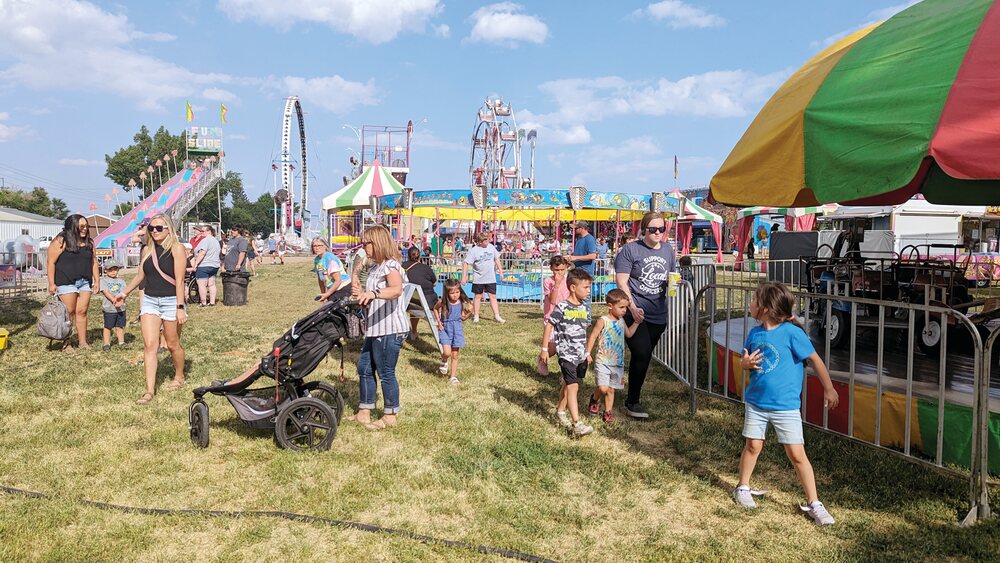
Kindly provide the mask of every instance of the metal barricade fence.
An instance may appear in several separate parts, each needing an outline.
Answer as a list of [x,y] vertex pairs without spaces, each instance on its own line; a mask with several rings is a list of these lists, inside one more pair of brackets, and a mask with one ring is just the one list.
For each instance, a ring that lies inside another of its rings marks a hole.
[[689,345],[694,339],[694,332],[697,326],[694,322],[698,316],[691,313],[695,310],[695,292],[691,282],[681,279],[672,295],[668,291],[666,327],[663,334],[654,349],[652,357],[683,383],[690,386],[689,376],[696,368],[697,351]]
[[0,298],[31,297],[47,293],[48,281],[45,269],[46,253],[19,253],[1,252],[0,257]]
[[[840,403],[833,411],[824,406],[823,388],[813,369],[804,370],[800,411],[804,424],[970,479],[970,510],[963,523],[971,523],[989,514],[987,483],[989,470],[987,452],[989,441],[995,440],[988,431],[990,362],[984,360],[983,330],[967,317],[951,308],[901,302],[891,302],[829,294],[811,294],[793,289],[802,321],[832,376],[833,385],[840,396]],[[696,413],[698,394],[742,402],[750,375],[741,366],[742,351],[749,331],[758,324],[748,313],[755,287],[717,284],[700,289],[689,312],[688,348],[695,357],[687,374],[692,414]],[[836,310],[848,325],[846,344],[831,342],[830,322]],[[928,327],[937,322],[939,329],[936,348],[927,345]],[[669,339],[661,355],[669,359]],[[987,352],[996,338],[995,332],[987,342]],[[922,354],[916,356],[919,341]]]

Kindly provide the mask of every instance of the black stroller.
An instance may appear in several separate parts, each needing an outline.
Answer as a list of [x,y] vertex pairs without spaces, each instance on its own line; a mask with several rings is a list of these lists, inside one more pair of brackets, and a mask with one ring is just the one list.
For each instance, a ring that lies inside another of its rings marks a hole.
[[[343,374],[343,345],[348,333],[348,317],[355,302],[348,299],[341,299],[320,308],[298,321],[273,344],[272,353],[264,357],[253,372],[232,380],[215,382],[211,385],[193,389],[194,399],[189,407],[189,425],[191,441],[198,447],[207,447],[209,443],[209,408],[202,398],[207,394],[223,395],[228,399],[243,422],[254,429],[273,429],[278,444],[287,449],[297,451],[315,450],[322,451],[328,450],[334,439],[344,408],[344,396],[332,385],[322,381],[303,382],[334,347],[341,348],[341,378]],[[249,389],[261,377],[273,378],[275,386]]]

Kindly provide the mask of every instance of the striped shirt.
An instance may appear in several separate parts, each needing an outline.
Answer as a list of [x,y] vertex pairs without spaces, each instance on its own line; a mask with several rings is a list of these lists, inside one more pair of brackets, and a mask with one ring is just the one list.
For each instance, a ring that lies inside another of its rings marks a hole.
[[[375,299],[369,304],[368,309],[366,337],[376,337],[409,332],[410,328],[403,294],[392,300]],[[381,263],[373,266],[370,270],[365,285],[366,292],[386,288],[388,284],[386,277],[392,270],[396,270],[404,280],[406,276],[401,266],[396,260],[388,259]]]

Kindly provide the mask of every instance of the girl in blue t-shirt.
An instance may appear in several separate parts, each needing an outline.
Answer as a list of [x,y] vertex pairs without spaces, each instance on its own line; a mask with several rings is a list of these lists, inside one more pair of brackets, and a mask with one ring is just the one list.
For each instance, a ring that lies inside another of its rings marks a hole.
[[765,282],[758,287],[750,304],[750,314],[762,324],[749,331],[740,365],[750,372],[750,381],[745,392],[745,419],[743,435],[746,439],[739,466],[739,484],[733,492],[734,501],[747,509],[757,508],[752,496],[762,495],[766,492],[750,490],[749,481],[762,447],[768,425],[774,426],[775,432],[798,476],[807,498],[807,505],[799,507],[819,525],[830,525],[835,521],[818,499],[813,469],[805,453],[800,406],[805,361],[809,361],[824,390],[824,406],[831,409],[837,406],[839,398],[832,384],[827,368],[813,346],[801,323],[793,315],[794,297],[787,287],[778,282]]

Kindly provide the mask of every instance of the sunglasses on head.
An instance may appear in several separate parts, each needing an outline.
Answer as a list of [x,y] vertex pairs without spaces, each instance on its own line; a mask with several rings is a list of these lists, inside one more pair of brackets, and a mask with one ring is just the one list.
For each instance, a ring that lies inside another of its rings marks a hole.
[[147,230],[151,232],[161,232],[165,231],[168,227],[161,225],[147,225]]
[[652,233],[650,234],[662,233],[666,232],[666,227],[664,226],[660,226],[662,227],[648,227],[646,228],[647,232]]

